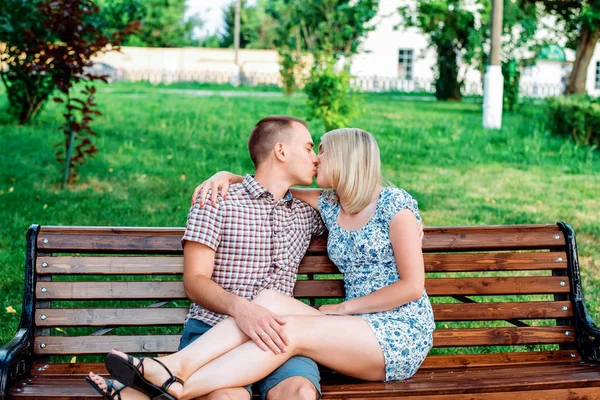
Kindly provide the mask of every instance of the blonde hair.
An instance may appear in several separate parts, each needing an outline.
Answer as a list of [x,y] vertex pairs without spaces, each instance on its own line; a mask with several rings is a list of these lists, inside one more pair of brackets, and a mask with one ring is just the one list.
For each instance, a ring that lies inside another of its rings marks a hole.
[[331,184],[337,195],[338,201],[343,200],[345,210],[352,215],[364,209],[372,200],[377,187],[386,183],[381,174],[381,165],[379,148],[375,139],[369,132],[355,128],[343,128],[327,132],[321,139],[321,147],[327,159],[328,170],[324,172],[329,176]]

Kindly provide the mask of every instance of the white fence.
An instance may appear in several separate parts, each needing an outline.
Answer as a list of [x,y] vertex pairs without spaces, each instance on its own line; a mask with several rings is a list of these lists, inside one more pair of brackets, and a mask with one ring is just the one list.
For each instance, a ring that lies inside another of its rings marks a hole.
[[[236,73],[217,71],[173,71],[141,70],[125,70],[116,72],[113,76],[113,80],[138,81],[147,81],[153,83],[159,83],[190,82],[254,86],[271,85],[281,87],[282,83],[280,75],[271,73]],[[416,79],[403,79],[392,77],[366,76],[352,77],[351,86],[355,89],[366,92],[379,92],[420,93],[431,94],[435,93],[435,82],[430,80]],[[548,84],[527,82],[520,85],[520,97],[543,98],[560,95],[564,91],[564,86],[560,84]],[[464,96],[483,96],[483,86],[481,82],[464,82],[461,91]]]

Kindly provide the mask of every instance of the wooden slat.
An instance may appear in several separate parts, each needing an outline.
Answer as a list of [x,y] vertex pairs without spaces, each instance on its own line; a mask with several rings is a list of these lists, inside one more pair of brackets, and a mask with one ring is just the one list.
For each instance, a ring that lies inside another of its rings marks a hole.
[[[492,376],[486,376],[486,370],[477,371],[473,374],[466,374],[461,371],[450,371],[442,373],[420,369],[410,380],[384,383],[380,382],[363,382],[356,380],[348,381],[341,377],[335,382],[322,382],[323,399],[351,399],[355,400],[381,398],[393,399],[470,400],[503,400],[508,398],[522,400],[592,400],[600,398],[600,388],[598,382],[598,371],[589,365],[581,367],[573,365],[558,365],[547,368],[543,366],[539,370],[534,367],[498,370]],[[35,376],[17,383],[9,392],[9,399],[14,398],[68,400],[72,399],[95,400],[99,397],[81,376],[71,376],[61,377]],[[540,375],[540,379],[535,379],[535,373]]]
[[434,315],[436,321],[462,321],[485,320],[529,319],[543,319],[566,318],[573,316],[571,302],[567,301],[561,301],[543,302],[538,302],[489,303],[467,303],[445,304],[432,304]]
[[[427,292],[430,296],[475,295],[500,295],[569,293],[569,281],[564,277],[550,277],[531,276],[527,277],[493,277],[471,278],[429,278],[424,281]],[[344,296],[344,289],[341,281],[322,280],[298,281],[294,291],[294,297],[340,298]]]
[[475,354],[430,355],[424,361],[421,368],[434,369],[477,367],[488,367],[500,365],[513,365],[534,364],[538,365],[550,363],[571,362],[581,362],[581,356],[575,351],[560,350],[556,351],[511,352],[497,353]]
[[[73,227],[58,227],[41,227],[37,243],[39,251],[49,253],[73,252],[82,253],[112,253],[181,254],[182,250],[180,240],[183,235],[183,228]],[[424,229],[423,252],[445,251],[488,251],[522,249],[546,249],[564,247],[565,243],[564,236],[556,225],[517,225],[513,226],[451,227],[430,227]],[[326,236],[314,238],[307,253],[324,253],[326,249]]]
[[[503,392],[496,392],[492,393],[488,392],[461,394],[454,394],[430,395],[402,396],[401,399],[412,400],[506,400],[508,398],[522,400],[600,400],[600,387],[583,387],[581,388],[573,388],[542,390],[538,389],[534,390],[530,390]],[[373,399],[373,397],[361,397],[354,394],[349,397],[353,400]],[[332,399],[340,399],[337,393],[331,397],[325,394],[322,398],[323,400]]]
[[187,298],[182,281],[160,281],[138,282],[112,282],[96,281],[94,282],[38,282],[36,286],[36,297],[41,300],[65,300],[69,299],[96,300],[106,299],[115,300],[140,299],[185,299]]
[[71,257],[63,256],[61,257],[38,257],[36,264],[36,269],[39,274],[60,274],[83,275],[87,274],[108,275],[120,275],[124,274],[139,275],[162,275],[183,274],[183,257],[179,256],[163,256],[127,257],[123,256],[117,257],[113,256],[83,257]]
[[[340,377],[332,382],[327,381],[322,383],[323,399],[362,399],[387,398],[462,400],[473,399],[504,399],[508,398],[521,399],[596,399],[600,393],[600,374],[597,367],[586,364],[579,365],[571,363],[565,364],[473,369],[468,371],[462,370],[435,371],[421,369],[411,378],[405,381],[385,382],[367,382]],[[34,376],[18,383],[10,393],[11,398],[15,396],[32,399],[95,399],[91,393],[92,388],[79,376],[74,377],[46,376]]]
[[[565,363],[571,362],[576,363],[581,362],[581,358],[576,351],[557,350],[559,351],[552,351],[514,352],[497,353],[475,354],[431,355],[426,358],[420,369],[427,369],[431,370],[440,369],[475,368],[500,366],[505,365],[532,365],[541,366],[546,364]],[[63,375],[86,376],[91,370],[99,374],[108,374],[103,363],[92,363],[78,362],[76,363],[35,363],[32,367],[32,374],[53,376]]]
[[188,307],[171,307],[169,308],[108,308],[100,309],[96,308],[88,309],[62,309],[58,308],[40,309],[36,309],[35,321],[37,326],[49,326],[53,327],[72,326],[142,326],[147,325],[152,326],[183,325],[186,316],[188,312]]
[[[149,281],[143,282],[121,281],[115,282],[93,281],[91,282],[38,282],[36,288],[36,297],[40,300],[52,300],[85,299],[89,300],[112,299],[187,299],[182,281]],[[430,296],[466,295],[497,295],[569,293],[569,283],[565,277],[534,277],[500,277],[427,279],[425,283],[426,289]],[[315,297],[320,298],[339,298],[344,296],[343,280],[314,280],[312,281],[297,281],[294,291],[294,296],[301,298]]]
[[[76,275],[93,274],[117,275],[124,274],[155,274],[166,275],[183,273],[183,258],[179,256],[163,256],[129,257],[119,256],[77,257],[50,257],[42,256],[37,259],[37,274],[72,274]],[[564,252],[505,252],[501,253],[476,253],[424,254],[425,272],[503,271],[526,270],[550,270],[565,269],[567,257]],[[299,274],[335,274],[339,273],[337,268],[326,255],[307,255],[302,260],[299,266]]]
[[446,394],[471,394],[497,392],[505,392],[505,398],[511,399],[513,391],[529,391],[562,389],[584,387],[600,387],[600,369],[592,365],[568,363],[569,364],[554,364],[536,367],[528,366],[506,366],[502,368],[484,368],[459,371],[453,370],[432,370],[421,369],[412,377],[406,381],[386,382],[364,382],[356,381],[325,385],[327,396],[337,399],[376,398],[400,398],[412,396],[425,399]]
[[574,328],[567,326],[553,327],[534,327],[504,328],[480,328],[458,329],[439,329],[434,332],[434,347],[459,347],[489,345],[508,345],[570,343],[574,342]]
[[[183,323],[188,311],[188,307],[178,307],[176,308],[99,308],[83,309],[41,308],[36,310],[35,321],[37,326],[49,326],[53,327],[72,326],[110,326],[179,325]],[[504,320],[511,319],[534,319],[567,318],[572,316],[571,303],[557,301],[554,302],[484,303],[448,304],[432,304],[436,321]]]
[[567,257],[565,252],[512,252],[490,253],[470,253],[424,254],[425,272],[463,272],[486,271],[504,271],[527,270],[546,270],[567,269]]
[[[36,354],[99,354],[106,353],[115,348],[125,352],[140,353],[172,352],[176,351],[179,343],[179,335],[112,336],[103,336],[67,337],[51,336],[39,336],[35,338],[35,346],[34,350]],[[570,343],[574,341],[574,331],[572,327],[566,326],[554,327],[497,328],[447,329],[441,329],[434,331],[434,347],[454,347],[496,345],[545,344],[564,343]],[[567,336],[566,331],[572,333]]]
[[425,284],[428,295],[435,296],[460,295],[501,295],[524,294],[538,294],[569,293],[569,281],[564,277],[551,277],[527,276],[525,277],[493,277],[471,278],[454,278],[426,279]]

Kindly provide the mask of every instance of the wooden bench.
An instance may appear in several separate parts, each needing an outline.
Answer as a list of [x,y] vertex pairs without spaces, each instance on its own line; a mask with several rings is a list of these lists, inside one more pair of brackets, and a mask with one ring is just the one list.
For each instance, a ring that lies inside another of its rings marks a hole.
[[[362,382],[323,370],[323,393],[325,399],[407,398],[450,399],[589,399],[600,398],[600,333],[588,315],[583,298],[574,232],[566,223],[550,225],[426,228],[424,243],[427,290],[432,299],[438,329],[434,332],[434,348],[419,371],[410,380],[388,383]],[[180,240],[184,229],[141,228],[41,227],[34,224],[28,232],[25,289],[20,327],[14,339],[0,350],[0,398],[57,399],[90,399],[99,397],[83,379],[89,370],[106,373],[100,358],[112,348],[139,354],[161,354],[176,351],[188,303],[181,280],[183,268]],[[301,263],[295,296],[316,305],[323,299],[342,298],[344,289],[340,274],[326,255],[325,238],[315,238]]]

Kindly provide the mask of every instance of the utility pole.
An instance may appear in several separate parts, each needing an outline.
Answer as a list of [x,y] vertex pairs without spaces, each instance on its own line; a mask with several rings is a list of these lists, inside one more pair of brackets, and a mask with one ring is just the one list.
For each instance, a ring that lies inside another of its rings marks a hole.
[[235,16],[234,27],[234,63],[239,67],[239,61],[238,56],[240,41],[240,20],[241,4],[241,0],[236,0]]
[[503,0],[492,0],[492,25],[490,62],[487,68],[484,80],[483,128],[500,129],[502,125],[503,97],[503,79],[500,56],[503,19]]

